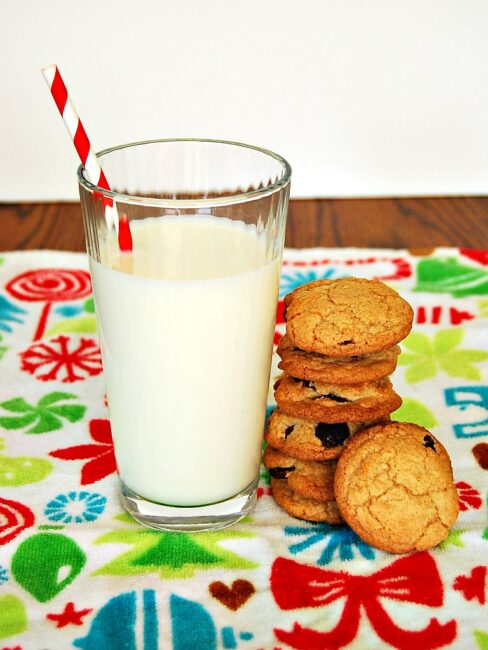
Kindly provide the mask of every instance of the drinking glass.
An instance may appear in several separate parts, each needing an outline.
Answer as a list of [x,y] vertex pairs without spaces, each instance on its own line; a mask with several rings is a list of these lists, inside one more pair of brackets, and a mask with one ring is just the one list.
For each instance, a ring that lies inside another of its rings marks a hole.
[[277,154],[254,146],[214,140],[176,139],[131,143],[102,151],[98,156],[112,191],[91,184],[80,166],[78,178],[112,431],[123,507],[137,520],[151,528],[190,531],[215,529],[230,525],[246,515],[254,506],[259,473],[277,299],[291,175],[290,165]]

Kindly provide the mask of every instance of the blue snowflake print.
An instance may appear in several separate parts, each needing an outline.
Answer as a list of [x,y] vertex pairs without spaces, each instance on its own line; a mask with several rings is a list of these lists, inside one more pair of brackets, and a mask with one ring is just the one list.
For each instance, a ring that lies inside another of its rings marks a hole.
[[373,549],[367,544],[360,539],[358,535],[345,525],[339,526],[333,526],[325,524],[316,524],[309,527],[293,526],[285,527],[284,531],[286,536],[295,536],[306,537],[303,541],[293,544],[288,547],[293,554],[297,554],[316,544],[325,543],[325,547],[322,551],[316,563],[320,565],[330,564],[337,550],[341,560],[350,560],[354,558],[354,547],[365,558],[369,560],[373,560],[375,556]]
[[21,323],[25,322],[18,317],[19,314],[24,314],[27,312],[23,309],[18,307],[12,303],[4,297],[0,295],[0,330],[7,332],[11,332],[12,330],[10,323]]
[[6,582],[7,582],[9,578],[7,569],[4,567],[0,565],[0,586]]
[[97,493],[91,493],[84,491],[77,492],[73,491],[66,494],[60,494],[48,503],[45,509],[45,514],[50,521],[62,523],[64,524],[90,522],[96,520],[104,511],[107,499],[103,496]]
[[334,276],[337,277],[343,277],[339,275],[335,275],[335,268],[330,268],[325,271],[319,272],[311,269],[306,271],[297,271],[290,273],[285,273],[281,275],[280,290],[280,299],[295,289],[303,284],[317,280],[329,279]]
[[83,308],[77,305],[71,305],[63,305],[55,309],[55,311],[62,316],[67,318],[76,316],[83,312]]

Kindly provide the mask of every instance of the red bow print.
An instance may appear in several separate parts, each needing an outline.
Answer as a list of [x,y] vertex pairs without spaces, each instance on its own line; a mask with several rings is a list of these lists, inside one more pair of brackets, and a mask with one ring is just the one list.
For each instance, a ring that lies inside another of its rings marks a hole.
[[301,627],[297,622],[291,632],[275,629],[276,638],[298,650],[335,650],[349,644],[355,637],[359,627],[362,607],[377,635],[386,642],[401,650],[421,649],[428,650],[441,647],[453,641],[456,635],[456,620],[443,624],[433,617],[424,629],[413,631],[400,628],[392,620],[381,604],[380,597],[438,607],[443,604],[443,585],[434,560],[428,553],[419,553],[396,560],[383,569],[369,576],[353,576],[344,571],[333,571],[305,565],[279,557],[273,564],[271,575],[271,588],[276,601],[281,609],[289,609],[324,606],[344,596],[346,601],[339,623],[330,632],[321,632]]

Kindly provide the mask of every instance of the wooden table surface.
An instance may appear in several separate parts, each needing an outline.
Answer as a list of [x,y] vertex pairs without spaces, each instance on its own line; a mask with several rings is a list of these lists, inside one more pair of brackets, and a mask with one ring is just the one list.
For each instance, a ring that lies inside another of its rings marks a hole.
[[[331,247],[430,248],[436,246],[460,246],[470,248],[488,248],[488,197],[440,197],[439,198],[323,199],[291,200],[287,228],[286,245],[292,247],[307,247],[320,246]],[[0,204],[0,250],[53,249],[79,251],[85,251],[84,235],[79,203],[24,203],[20,204]]]

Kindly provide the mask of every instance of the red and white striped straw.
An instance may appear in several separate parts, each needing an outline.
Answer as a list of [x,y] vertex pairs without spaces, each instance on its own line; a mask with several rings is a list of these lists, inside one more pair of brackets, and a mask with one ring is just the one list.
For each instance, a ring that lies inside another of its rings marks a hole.
[[[43,68],[42,72],[67,129],[84,168],[89,181],[94,185],[110,191],[111,189],[84,128],[71,100],[64,82],[57,66],[53,64]],[[132,251],[132,239],[128,220],[126,215],[118,217],[115,205],[111,197],[102,196],[108,227],[112,222],[118,230],[118,238],[120,251]]]

